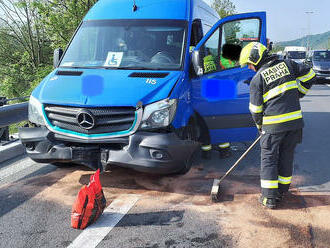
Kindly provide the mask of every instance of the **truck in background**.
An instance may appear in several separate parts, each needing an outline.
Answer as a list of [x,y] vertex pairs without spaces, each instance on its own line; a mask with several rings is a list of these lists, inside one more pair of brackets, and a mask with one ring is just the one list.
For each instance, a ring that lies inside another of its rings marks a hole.
[[306,47],[298,46],[288,46],[284,48],[283,55],[284,59],[290,59],[298,63],[302,63],[305,61],[307,53],[307,51]]
[[[88,12],[64,52],[60,48],[54,51],[54,69],[33,91],[29,101],[29,121],[34,125],[20,129],[19,136],[27,151],[27,155],[35,161],[46,163],[79,163],[94,169],[106,170],[113,165],[125,167],[144,172],[161,174],[186,173],[190,169],[192,156],[199,145],[202,130],[208,134],[213,145],[222,142],[247,141],[255,138],[257,131],[249,111],[249,82],[256,73],[246,67],[241,68],[237,62],[232,68],[222,69],[219,64],[223,46],[229,44],[240,49],[252,41],[259,41],[266,46],[266,12],[247,13],[229,16],[220,20],[216,12],[201,0],[136,1],[126,0],[100,0]],[[205,57],[214,59],[213,63],[206,63]]]

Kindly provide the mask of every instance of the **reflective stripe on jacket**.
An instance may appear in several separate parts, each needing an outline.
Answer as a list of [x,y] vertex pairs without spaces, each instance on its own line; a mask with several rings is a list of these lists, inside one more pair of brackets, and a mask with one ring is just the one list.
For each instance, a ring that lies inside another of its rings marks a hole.
[[291,60],[281,60],[276,57],[269,57],[264,60],[257,73],[252,80],[250,84],[250,101],[249,108],[256,125],[262,125],[263,130],[269,133],[274,133],[287,131],[297,129],[303,127],[303,122],[301,109],[299,99],[305,95],[311,87],[316,73],[310,68],[303,64],[298,64]]

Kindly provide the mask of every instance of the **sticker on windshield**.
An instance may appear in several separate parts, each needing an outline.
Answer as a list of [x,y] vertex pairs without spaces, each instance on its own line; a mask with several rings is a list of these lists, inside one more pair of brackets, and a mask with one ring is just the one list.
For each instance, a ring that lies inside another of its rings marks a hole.
[[118,67],[121,63],[123,56],[123,52],[108,52],[107,58],[104,64],[104,66],[114,67]]

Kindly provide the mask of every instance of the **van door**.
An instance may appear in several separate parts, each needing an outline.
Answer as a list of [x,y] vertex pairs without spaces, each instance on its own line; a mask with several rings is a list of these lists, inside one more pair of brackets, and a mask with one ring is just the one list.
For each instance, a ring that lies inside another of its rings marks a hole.
[[203,68],[203,75],[192,78],[192,85],[193,107],[205,121],[209,129],[212,144],[224,142],[243,141],[249,141],[256,137],[257,132],[249,110],[249,83],[255,73],[247,68],[240,68],[239,63],[239,55],[242,48],[250,42],[254,41],[258,41],[266,45],[266,12],[256,12],[229,16],[218,21],[196,46],[195,50],[199,50],[201,63]]

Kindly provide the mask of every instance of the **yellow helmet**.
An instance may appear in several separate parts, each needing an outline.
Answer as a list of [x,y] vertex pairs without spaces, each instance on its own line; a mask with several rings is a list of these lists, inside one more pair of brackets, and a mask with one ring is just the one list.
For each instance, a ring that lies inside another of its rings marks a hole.
[[262,43],[258,42],[251,42],[245,46],[242,50],[240,56],[240,60],[239,60],[241,67],[243,67],[247,65],[248,63],[252,64],[256,66],[260,61],[261,60],[264,53],[267,49]]

